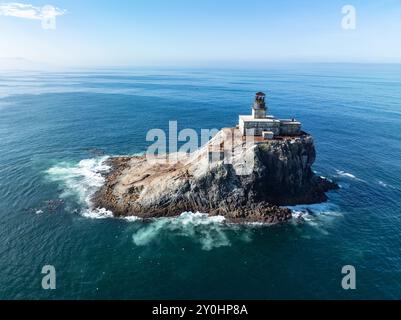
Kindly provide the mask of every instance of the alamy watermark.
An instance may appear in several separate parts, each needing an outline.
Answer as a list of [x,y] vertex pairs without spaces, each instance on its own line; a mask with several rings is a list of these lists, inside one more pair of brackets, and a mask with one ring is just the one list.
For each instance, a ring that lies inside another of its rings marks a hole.
[[43,29],[50,29],[55,30],[56,28],[56,18],[58,15],[62,15],[62,13],[55,7],[51,5],[46,5],[41,8],[41,25]]
[[146,155],[146,160],[151,164],[166,164],[170,165],[185,164],[191,162],[212,166],[220,163],[234,165],[237,175],[248,175],[252,174],[254,167],[254,154],[251,148],[255,146],[255,136],[253,130],[248,130],[246,135],[242,135],[238,129],[234,128],[229,128],[221,130],[215,129],[201,129],[200,133],[193,129],[188,128],[178,131],[178,125],[177,121],[170,121],[169,126],[168,133],[161,129],[153,129],[148,132],[146,138],[146,142],[154,142],[147,148]]
[[54,266],[50,265],[47,265],[43,267],[41,273],[44,275],[42,279],[41,286],[42,284],[42,289],[47,290],[56,290],[56,270]]
[[[37,7],[30,4],[16,3],[12,2],[10,3],[0,3],[0,15],[6,16],[10,16],[27,19],[40,20],[42,28],[47,30],[52,29],[56,29],[56,17],[66,14],[67,10],[61,9],[49,4],[42,7]],[[341,27],[345,30],[355,30],[357,25],[357,12],[355,6],[349,4],[342,6],[341,12],[343,16],[341,23]]]
[[37,20],[41,21],[41,25],[43,29],[48,30],[56,30],[56,18],[65,14],[67,11],[63,9],[60,9],[52,5],[45,5],[41,7],[34,6],[30,4],[16,3],[0,3],[0,16],[7,16],[19,18],[24,19]]
[[341,25],[344,30],[355,30],[357,25],[357,14],[355,6],[347,4],[349,5],[343,5],[342,9],[343,19],[342,17]]
[[343,289],[346,290],[356,290],[356,269],[355,267],[351,265],[347,265],[342,268],[342,274],[345,275],[342,280],[341,284]]

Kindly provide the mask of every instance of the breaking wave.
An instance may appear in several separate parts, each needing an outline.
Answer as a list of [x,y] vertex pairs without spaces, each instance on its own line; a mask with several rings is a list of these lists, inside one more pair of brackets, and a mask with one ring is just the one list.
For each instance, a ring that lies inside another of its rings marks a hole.
[[[236,232],[239,227],[228,223],[224,217],[218,216],[212,217],[206,214],[186,212],[175,218],[165,218],[153,219],[146,221],[136,217],[127,217],[122,219],[128,222],[136,229],[132,237],[134,244],[138,246],[144,246],[162,239],[161,234],[171,237],[184,237],[189,238],[199,244],[203,250],[208,251],[221,247],[231,246],[232,241],[251,241],[251,235],[246,230],[230,240],[230,233]],[[77,164],[65,162],[59,164],[46,171],[49,181],[56,182],[61,186],[62,190],[60,197],[65,200],[72,199],[79,203],[80,210],[71,210],[81,214],[82,217],[93,219],[104,219],[113,217],[113,213],[103,208],[94,208],[91,199],[94,194],[105,182],[103,174],[111,168],[106,164],[107,157],[82,160]]]
[[106,163],[107,157],[102,157],[100,158],[83,160],[76,164],[65,162],[59,164],[51,168],[46,172],[50,180],[51,181],[59,183],[62,187],[63,191],[60,197],[64,199],[74,197],[83,207],[81,215],[88,218],[99,219],[109,218],[113,216],[111,212],[105,209],[98,208],[94,210],[91,198],[96,191],[102,186],[105,181],[102,174],[108,171],[110,168]]
[[[230,246],[231,244],[229,233],[235,229],[235,226],[228,226],[224,217],[218,216],[212,217],[206,214],[186,212],[175,218],[164,218],[156,219],[146,225],[145,225],[135,232],[132,237],[134,244],[138,246],[145,246],[161,238],[160,235],[163,233],[173,234],[176,236],[188,237],[200,244],[202,249],[206,251],[221,247]],[[244,241],[248,241],[251,237],[241,237],[240,240]]]
[[354,174],[350,173],[340,170],[336,170],[337,176],[359,181],[365,181],[355,176]]
[[[212,216],[202,213],[183,212],[180,216],[173,218],[162,218],[145,221],[136,217],[122,218],[129,223],[140,222],[133,225],[136,229],[132,236],[133,243],[138,246],[144,246],[159,241],[161,234],[174,237],[179,236],[189,238],[199,244],[203,250],[208,251],[221,247],[231,246],[233,241],[252,242],[252,228],[266,225],[260,224],[249,224],[241,226],[229,223],[221,216]],[[78,202],[80,209],[74,210],[84,217],[92,219],[102,219],[113,218],[113,213],[103,208],[94,208],[91,199],[94,194],[105,182],[103,174],[111,168],[106,164],[107,157],[82,160],[78,164],[63,162],[51,168],[46,172],[50,181],[58,183],[62,188],[61,198],[66,200],[72,198]],[[326,223],[334,218],[342,215],[337,206],[331,203],[289,207],[293,212],[293,223],[297,224],[301,222],[323,228]]]
[[338,206],[330,202],[320,204],[304,205],[300,205],[287,207],[293,211],[293,223],[306,223],[319,229],[324,233],[325,233],[324,227],[338,218],[343,216],[343,214]]

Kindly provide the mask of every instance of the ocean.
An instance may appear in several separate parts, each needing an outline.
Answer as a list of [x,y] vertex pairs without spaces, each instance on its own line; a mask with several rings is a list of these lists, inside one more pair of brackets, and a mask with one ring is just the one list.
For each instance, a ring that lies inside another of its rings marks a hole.
[[[289,64],[255,69],[135,69],[79,70],[60,72],[0,72],[0,299],[401,299],[401,65],[327,64]],[[252,225],[229,225],[220,217],[211,218],[202,213],[183,213],[178,218],[149,221],[111,218],[109,212],[91,207],[90,197],[103,183],[102,173],[108,169],[105,160],[112,155],[131,155],[143,153],[149,144],[146,140],[147,131],[156,127],[167,130],[169,121],[177,121],[180,129],[189,128],[197,130],[236,126],[239,114],[249,114],[256,91],[266,91],[270,114],[286,118],[295,117],[303,122],[303,129],[314,136],[317,150],[317,160],[313,169],[320,175],[336,181],[342,189],[329,193],[329,202],[322,204],[294,207],[294,220],[288,223],[274,226]],[[42,288],[42,267],[51,264],[56,270],[57,289],[48,291]],[[356,268],[356,290],[343,290],[341,269],[348,264]]]

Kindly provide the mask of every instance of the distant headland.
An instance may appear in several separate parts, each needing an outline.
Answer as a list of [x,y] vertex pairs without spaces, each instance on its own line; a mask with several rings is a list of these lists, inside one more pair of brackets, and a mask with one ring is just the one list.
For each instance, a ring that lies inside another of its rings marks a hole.
[[318,203],[327,201],[326,191],[339,188],[337,184],[314,174],[312,166],[316,158],[316,154],[313,137],[303,131],[301,122],[295,119],[278,119],[268,113],[265,93],[257,92],[252,109],[252,115],[239,117],[239,124],[234,128],[224,128],[205,145],[191,154],[176,153],[175,158],[179,161],[151,161],[145,156],[115,157],[108,160],[112,168],[106,176],[106,183],[95,195],[93,199],[95,206],[111,210],[115,216],[136,216],[142,218],[173,217],[188,211],[224,216],[228,221],[237,223],[248,222],[277,223],[286,221],[292,218],[291,210],[283,206]]

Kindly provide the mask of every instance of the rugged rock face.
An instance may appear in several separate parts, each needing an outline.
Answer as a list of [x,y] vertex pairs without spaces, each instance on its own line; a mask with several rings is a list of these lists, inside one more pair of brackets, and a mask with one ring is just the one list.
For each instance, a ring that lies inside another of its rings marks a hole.
[[249,177],[244,179],[245,183],[251,191],[254,202],[267,201],[273,204],[284,206],[284,205],[290,205],[319,203],[327,201],[326,192],[333,189],[338,189],[338,185],[326,179],[316,176],[312,170],[312,166],[316,159],[316,153],[313,138],[309,135],[305,135],[301,137],[293,139],[287,139],[283,141],[274,141],[264,144],[259,144],[255,151],[255,156],[256,162],[253,174]]
[[[233,129],[224,129],[204,147],[192,155],[175,154],[180,161],[176,163],[155,163],[143,157],[118,157],[109,160],[113,168],[107,176],[105,185],[98,191],[93,200],[96,206],[111,210],[117,216],[135,216],[147,218],[176,216],[186,211],[203,212],[212,215],[221,215],[233,222],[253,222],[278,223],[291,219],[291,210],[279,206],[289,205],[319,203],[327,200],[325,192],[339,187],[334,183],[316,176],[311,169],[316,157],[313,139],[310,135],[256,143],[250,145],[241,140],[232,146],[235,155],[230,160],[210,162],[210,146],[220,144],[225,134],[233,132]],[[252,159],[252,170],[243,174],[244,159]]]

